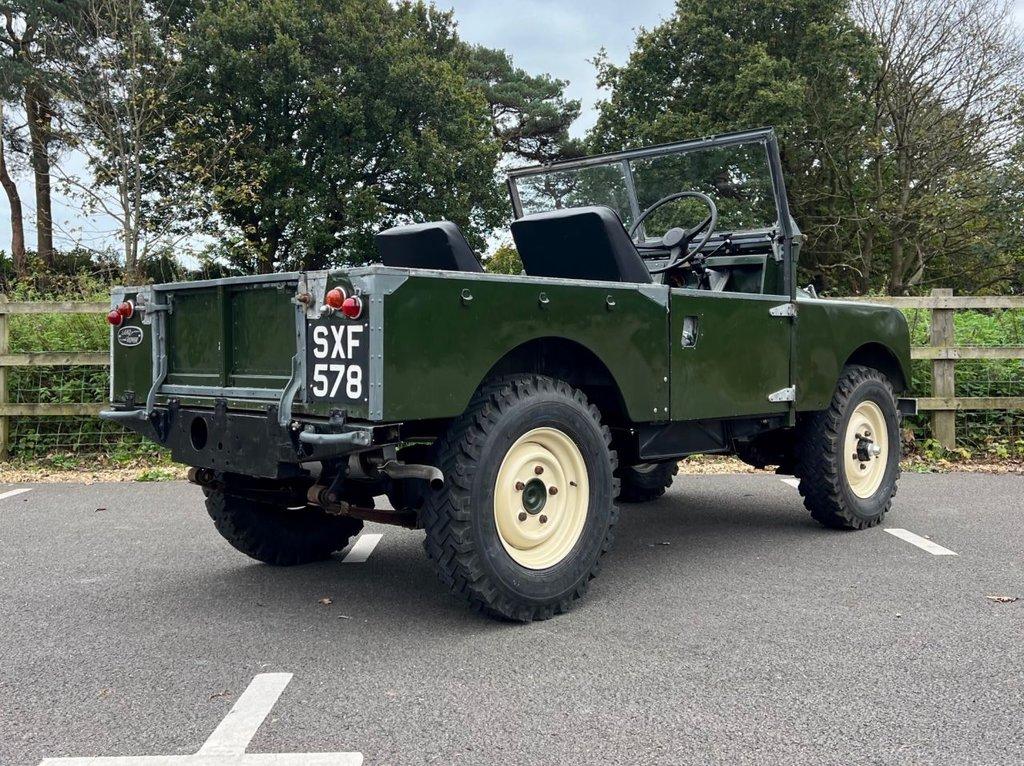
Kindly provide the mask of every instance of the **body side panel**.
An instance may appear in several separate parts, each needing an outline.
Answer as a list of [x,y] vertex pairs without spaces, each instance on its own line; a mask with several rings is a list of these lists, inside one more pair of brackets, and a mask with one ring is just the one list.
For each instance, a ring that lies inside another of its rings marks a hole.
[[[689,289],[673,289],[671,309],[672,397],[672,420],[690,420],[784,413],[791,407],[787,402],[769,402],[768,395],[790,386],[791,319],[784,317],[773,317],[768,312],[774,307],[787,303],[786,296],[719,293]],[[695,344],[686,348],[683,343],[684,323],[688,321],[688,326],[696,328]]]
[[[798,298],[798,317],[796,323],[795,361],[794,366],[798,410],[810,411],[824,409],[831,399],[842,368],[848,359],[859,349],[868,344],[875,344],[888,350],[898,365],[905,383],[910,381],[910,341],[906,319],[900,311],[887,307],[866,303],[821,299]],[[901,381],[893,381],[897,387]]]
[[558,338],[575,342],[592,351],[607,368],[620,389],[630,419],[639,422],[666,420],[669,401],[668,321],[667,288],[621,283],[591,283],[509,277],[409,272],[409,278],[384,299],[383,360],[384,421],[454,417],[464,411],[472,395],[494,365],[518,346],[538,338]]

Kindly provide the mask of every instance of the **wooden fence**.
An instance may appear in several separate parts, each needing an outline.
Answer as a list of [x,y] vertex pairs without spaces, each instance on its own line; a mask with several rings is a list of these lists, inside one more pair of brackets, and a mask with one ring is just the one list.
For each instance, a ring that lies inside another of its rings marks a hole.
[[[927,297],[865,298],[859,299],[905,309],[931,310],[930,345],[912,348],[913,359],[932,360],[933,386],[931,396],[918,398],[919,409],[932,412],[933,436],[949,449],[956,447],[955,416],[957,410],[1024,410],[1024,397],[957,397],[955,393],[955,366],[958,360],[976,360],[1024,359],[1024,347],[993,347],[955,346],[954,319],[956,310],[973,309],[1024,309],[1024,296],[954,296],[951,289],[936,289]],[[108,352],[56,352],[10,353],[9,334],[9,316],[21,314],[67,313],[106,315],[110,306],[103,302],[42,301],[10,302],[0,294],[0,460],[7,459],[9,443],[9,418],[20,416],[95,416],[104,405],[100,403],[67,404],[9,403],[6,369],[13,367],[28,367],[74,365],[83,366],[109,366]]]
[[9,302],[5,296],[0,295],[0,460],[7,460],[9,447],[9,418],[20,416],[95,416],[104,404],[9,403],[7,368],[13,367],[30,367],[72,365],[85,366],[109,366],[109,352],[56,352],[10,353],[9,319],[11,315],[56,313],[97,314],[105,315],[109,310],[109,304],[105,302],[36,301],[26,302]]
[[929,346],[916,346],[912,348],[912,359],[932,360],[932,388],[931,397],[918,397],[919,410],[931,412],[933,437],[948,449],[956,448],[955,419],[957,410],[1024,410],[1024,397],[957,397],[955,391],[955,367],[958,360],[989,360],[1024,359],[1024,346],[1006,346],[996,347],[955,345],[954,318],[956,310],[981,309],[1024,309],[1024,296],[954,296],[952,289],[933,289],[930,296],[919,297],[857,298],[866,301],[883,304],[902,309],[925,309],[931,311]]

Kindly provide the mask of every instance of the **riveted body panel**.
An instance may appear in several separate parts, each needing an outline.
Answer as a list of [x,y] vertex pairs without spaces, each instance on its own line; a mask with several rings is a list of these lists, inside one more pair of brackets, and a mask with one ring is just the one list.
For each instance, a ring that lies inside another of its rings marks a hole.
[[667,420],[669,403],[668,320],[668,307],[630,284],[597,285],[490,275],[467,275],[427,272],[413,275],[383,301],[383,419],[403,421],[457,416],[464,410],[476,388],[503,357],[525,343],[542,338],[558,338],[578,343],[596,355],[615,379],[631,419],[638,421]]

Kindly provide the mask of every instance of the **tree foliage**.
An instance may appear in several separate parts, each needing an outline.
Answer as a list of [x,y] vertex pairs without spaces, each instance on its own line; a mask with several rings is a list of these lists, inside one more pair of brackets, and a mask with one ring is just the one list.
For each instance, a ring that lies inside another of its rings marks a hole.
[[321,267],[331,263],[363,261],[372,253],[372,235],[381,228],[405,220],[450,218],[478,242],[498,220],[494,169],[500,147],[492,137],[485,99],[468,80],[468,56],[456,35],[451,15],[421,3],[391,4],[383,0],[214,0],[198,13],[183,50],[180,110],[197,110],[187,141],[208,145],[243,127],[247,132],[209,190],[224,221],[241,232],[252,267],[260,271],[289,267]]
[[1021,235],[1005,227],[1005,145],[1009,136],[1008,109],[1019,101],[1020,41],[1004,7],[993,0],[860,0],[852,7],[834,0],[753,0],[689,0],[677,4],[675,14],[653,29],[641,31],[627,65],[615,66],[604,56],[597,58],[599,83],[612,90],[590,139],[597,149],[609,150],[769,124],[778,130],[793,213],[809,238],[802,255],[803,272],[819,286],[839,292],[881,290],[897,293],[934,283],[977,289],[998,283],[1014,270],[1008,240]]
[[581,105],[578,100],[567,100],[564,95],[567,82],[546,74],[532,75],[514,66],[511,57],[504,51],[474,45],[469,51],[469,76],[473,84],[481,88],[489,106],[494,137],[500,142],[503,152],[516,158],[535,163],[549,162],[579,155],[582,151],[580,144],[569,137],[569,128],[580,115]]

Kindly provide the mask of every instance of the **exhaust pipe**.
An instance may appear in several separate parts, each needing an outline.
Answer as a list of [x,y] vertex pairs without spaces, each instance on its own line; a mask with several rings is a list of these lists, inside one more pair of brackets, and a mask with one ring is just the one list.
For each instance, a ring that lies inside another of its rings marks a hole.
[[427,481],[432,490],[441,490],[445,484],[444,475],[438,468],[429,465],[413,464],[406,464],[393,460],[385,463],[379,468],[380,472],[392,479],[421,479]]

